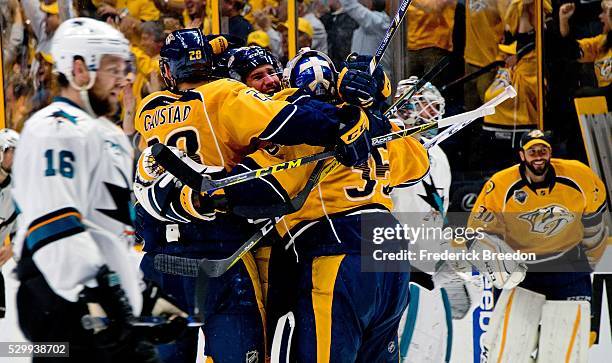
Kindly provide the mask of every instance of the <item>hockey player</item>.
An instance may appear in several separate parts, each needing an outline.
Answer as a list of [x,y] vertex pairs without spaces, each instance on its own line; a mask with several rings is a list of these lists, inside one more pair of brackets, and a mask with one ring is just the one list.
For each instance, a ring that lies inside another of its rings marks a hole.
[[[400,325],[400,344],[402,361],[436,362],[449,359],[452,325],[450,318],[459,319],[463,318],[470,308],[472,299],[469,294],[466,279],[440,261],[422,260],[416,258],[411,263],[411,303],[404,313]],[[441,232],[444,226],[449,203],[449,192],[451,184],[451,172],[448,160],[443,150],[437,145],[428,150],[430,168],[429,174],[418,183],[406,186],[400,185],[394,188],[391,194],[393,202],[393,214],[401,224],[413,228],[426,230],[437,229]],[[436,87],[428,82],[407,101],[396,113],[396,119],[390,120],[402,128],[439,121],[445,113],[445,101]],[[430,252],[440,252],[445,244],[439,239],[442,233],[431,233],[432,237],[414,240],[409,248],[417,253],[422,250]],[[418,78],[414,76],[398,83],[395,99],[408,92],[418,83]],[[437,133],[437,129],[421,134],[419,138],[423,143]],[[434,325],[440,328],[432,333]]]
[[[482,236],[473,243],[487,246],[489,250],[508,252],[535,253],[535,260],[517,256],[512,259],[490,259],[489,264],[479,263],[475,266],[488,275],[495,286],[506,288],[497,302],[485,344],[492,354],[506,361],[510,355],[522,362],[517,352],[526,352],[526,358],[537,348],[532,342],[537,342],[538,321],[542,320],[537,360],[586,362],[588,343],[588,303],[591,299],[591,284],[590,273],[605,252],[607,233],[604,216],[607,209],[607,196],[605,186],[597,175],[587,166],[577,161],[552,158],[552,148],[548,135],[539,130],[534,130],[521,137],[519,154],[521,163],[496,173],[487,181],[476,202],[469,219],[468,226],[482,229]],[[545,299],[563,301],[545,303]],[[520,330],[520,334],[505,334]],[[507,287],[520,286],[510,291]],[[551,358],[551,354],[556,354],[558,358]],[[524,263],[528,267],[525,275]]]
[[[12,169],[14,150],[19,139],[19,134],[14,130],[5,128],[0,130],[0,268],[12,257],[12,246],[7,237],[14,233],[15,227],[15,220],[17,215],[11,195],[11,178],[10,174]],[[4,318],[6,310],[6,302],[4,278],[0,270],[0,318]]]
[[[365,270],[372,271],[372,265],[362,265],[361,248],[370,244],[367,230],[372,224],[390,226],[397,223],[390,212],[392,205],[390,196],[391,188],[403,182],[417,182],[428,172],[427,153],[415,139],[406,138],[375,148],[367,163],[353,167],[340,166],[326,177],[309,195],[303,207],[298,212],[285,216],[284,223],[277,224],[277,230],[284,239],[281,246],[292,246],[298,257],[299,272],[297,280],[287,280],[284,294],[297,293],[292,309],[295,316],[295,328],[293,350],[297,361],[344,362],[366,361],[373,362],[397,362],[399,356],[397,330],[401,315],[408,302],[408,288],[409,272],[361,272]],[[317,84],[321,63],[302,58],[306,62],[284,72],[290,75],[302,75],[309,90],[317,90]],[[332,87],[325,88],[326,82],[321,82],[320,90],[326,89],[326,99],[333,99]],[[374,84],[377,90],[384,89],[377,78]],[[392,126],[387,123],[387,129],[378,128],[379,133],[387,132]],[[274,283],[271,277],[270,294]],[[272,265],[271,274],[277,275]],[[339,77],[342,83],[342,71]]]
[[[368,156],[367,118],[355,108],[336,109],[330,105],[325,112],[308,106],[273,100],[235,80],[224,79],[216,80],[211,72],[211,57],[213,50],[196,29],[174,31],[162,50],[161,71],[171,90],[155,93],[144,99],[137,113],[136,128],[150,144],[161,142],[184,149],[186,153],[204,164],[229,171],[240,163],[245,156],[257,149],[261,141],[288,144],[308,143],[333,146],[337,143],[341,160],[348,164],[358,163]],[[203,312],[206,320],[204,331],[206,337],[205,354],[218,362],[232,362],[251,357],[264,357],[262,305],[252,256],[248,254],[242,261],[221,277],[209,280],[207,291],[207,302]],[[163,189],[161,182],[149,180],[154,186],[143,186],[139,200],[148,213],[162,220],[178,222],[178,232],[169,233],[187,242],[176,245],[161,243],[157,246],[150,246],[149,240],[154,238],[144,225],[146,255],[143,264],[150,264],[145,269],[151,271],[160,269],[152,260],[157,258],[156,254],[173,255],[168,260],[181,256],[217,258],[229,255],[254,231],[245,221],[230,213],[225,215],[215,214],[217,196],[200,195],[185,187],[180,193],[180,201],[170,198],[170,204],[165,206],[154,203],[145,190]],[[354,71],[348,73],[344,84],[352,85],[347,91],[348,96],[368,98],[368,91],[363,92],[353,82],[366,76]],[[346,130],[351,136],[340,142],[337,138],[343,135]],[[305,126],[317,131],[310,133],[301,132]],[[189,282],[180,280],[193,290],[193,279]],[[194,220],[200,224],[185,223]],[[221,297],[226,302],[220,305]],[[165,280],[168,276],[158,276]]]
[[[605,251],[607,231],[603,218],[607,208],[605,186],[592,170],[578,161],[552,158],[552,149],[548,136],[538,129],[522,136],[519,153],[521,163],[497,173],[486,183],[477,200],[469,219],[469,226],[483,229],[487,240],[506,244],[511,250],[536,254],[537,261],[516,261],[527,263],[528,271],[539,272],[534,274],[528,272],[519,286],[544,294],[548,299],[561,300],[590,300],[591,294],[590,273]],[[494,271],[500,274],[503,283],[503,271]]]
[[240,48],[229,59],[228,64],[230,77],[247,85],[266,95],[271,96],[281,90],[281,85],[280,76],[282,73],[282,67],[278,59],[267,50],[258,46]]
[[[121,33],[107,24],[88,18],[73,18],[62,23],[55,33],[52,49],[61,93],[52,103],[35,114],[26,122],[16,151],[13,170],[14,184],[13,195],[20,211],[18,235],[15,239],[15,251],[19,258],[18,275],[21,282],[17,297],[20,326],[27,338],[34,342],[66,342],[70,343],[68,362],[159,362],[154,347],[143,334],[152,332],[131,325],[135,315],[156,315],[163,313],[187,316],[162,298],[158,289],[150,285],[144,286],[132,257],[130,200],[132,153],[129,141],[119,128],[103,116],[112,113],[118,106],[118,95],[124,81],[126,62],[129,58],[128,42]],[[86,315],[108,317],[106,329],[84,330],[80,320]],[[178,329],[178,335],[185,326],[185,320],[177,317],[159,333],[171,333],[165,328]]]

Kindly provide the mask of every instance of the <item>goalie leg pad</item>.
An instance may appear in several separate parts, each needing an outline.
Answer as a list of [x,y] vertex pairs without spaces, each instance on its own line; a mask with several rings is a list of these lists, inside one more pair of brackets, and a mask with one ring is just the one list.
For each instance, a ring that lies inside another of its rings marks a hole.
[[401,362],[414,362],[437,363],[450,361],[450,353],[452,345],[452,321],[450,304],[445,289],[436,288],[431,291],[411,282],[410,287],[410,303],[403,315],[399,327]]
[[538,341],[538,329],[543,307],[546,301],[544,295],[532,292],[522,288],[518,287],[511,290],[503,290],[493,311],[488,330],[484,337],[484,348],[481,358],[481,362],[511,363],[518,362],[534,362],[533,354],[536,350]]
[[588,302],[582,301],[548,301],[543,305],[542,316],[542,324],[539,341],[539,345],[537,363],[554,363],[559,362],[586,363],[588,360],[588,354],[590,330],[590,306]]

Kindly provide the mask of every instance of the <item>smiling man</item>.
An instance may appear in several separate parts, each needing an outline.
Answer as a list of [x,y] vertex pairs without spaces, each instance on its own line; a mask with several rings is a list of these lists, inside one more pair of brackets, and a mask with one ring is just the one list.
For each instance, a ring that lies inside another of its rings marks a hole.
[[536,253],[538,259],[527,265],[528,273],[519,286],[545,295],[549,300],[578,300],[591,301],[591,286],[590,273],[605,252],[607,232],[604,219],[607,207],[605,186],[598,176],[587,166],[578,161],[552,158],[552,148],[548,135],[537,129],[524,135],[521,140],[519,154],[521,163],[496,173],[484,186],[470,215],[469,227],[482,228],[487,239],[507,244],[511,249]]

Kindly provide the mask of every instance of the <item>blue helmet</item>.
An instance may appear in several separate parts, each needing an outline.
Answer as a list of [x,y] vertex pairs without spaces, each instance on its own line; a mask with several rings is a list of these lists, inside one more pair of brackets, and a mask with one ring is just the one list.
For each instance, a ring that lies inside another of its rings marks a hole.
[[288,63],[283,74],[283,84],[285,88],[303,88],[315,97],[329,99],[335,97],[336,93],[335,86],[336,88],[337,73],[336,69],[331,59],[325,53],[307,48],[302,48],[296,56],[291,60]]
[[258,46],[251,46],[237,49],[235,53],[228,59],[229,77],[242,82],[244,82],[251,71],[262,65],[272,65],[275,70],[278,74],[282,73],[282,66],[276,57],[270,51]]
[[219,78],[229,78],[229,74],[228,63],[229,59],[239,48],[244,47],[245,43],[244,40],[238,37],[227,34],[214,34],[205,36],[206,41],[210,42],[213,41],[220,36],[227,40],[227,48],[220,53],[215,53],[213,56],[213,76]]
[[[200,29],[196,28],[184,29],[177,30],[168,35],[162,48],[160,54],[160,69],[162,76],[168,87],[175,88],[178,83],[189,80],[189,81],[206,79],[213,77],[212,70],[213,70],[212,49],[206,41]],[[169,73],[166,73],[165,66],[168,65]]]

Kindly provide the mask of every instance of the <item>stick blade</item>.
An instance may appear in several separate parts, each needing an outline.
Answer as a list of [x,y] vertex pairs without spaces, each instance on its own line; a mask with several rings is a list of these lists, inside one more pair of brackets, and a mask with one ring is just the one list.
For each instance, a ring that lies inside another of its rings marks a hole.
[[227,264],[222,263],[221,260],[213,260],[202,258],[199,264],[199,275],[208,277],[213,278],[219,277],[226,272],[227,268]]

